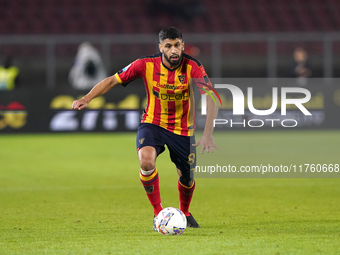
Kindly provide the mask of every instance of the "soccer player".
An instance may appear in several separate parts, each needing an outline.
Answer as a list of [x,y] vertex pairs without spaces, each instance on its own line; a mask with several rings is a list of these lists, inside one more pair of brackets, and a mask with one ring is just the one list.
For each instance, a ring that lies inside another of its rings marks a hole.
[[[215,144],[212,137],[213,127],[213,121],[216,117],[218,108],[211,97],[207,97],[207,110],[205,127],[202,138],[193,143],[194,139],[193,87],[199,84],[211,84],[202,64],[196,59],[184,53],[184,42],[182,38],[182,33],[176,28],[170,27],[161,30],[159,34],[159,47],[160,53],[140,58],[130,64],[112,76],[107,78],[95,85],[89,93],[82,98],[73,102],[72,108],[78,110],[85,108],[92,99],[105,93],[119,84],[125,86],[134,79],[141,77],[144,82],[147,94],[147,104],[144,110],[138,130],[136,140],[138,157],[140,165],[140,179],[150,202],[153,207],[155,217],[162,209],[158,173],[156,166],[156,159],[165,149],[166,144],[170,154],[171,161],[175,164],[179,178],[178,183],[180,210],[187,216],[188,227],[200,227],[189,211],[190,205],[195,187],[195,181],[193,177],[196,161],[196,146],[201,145],[201,154],[206,150],[213,152],[213,148],[219,149]],[[194,85],[190,78],[197,78],[203,81]]]

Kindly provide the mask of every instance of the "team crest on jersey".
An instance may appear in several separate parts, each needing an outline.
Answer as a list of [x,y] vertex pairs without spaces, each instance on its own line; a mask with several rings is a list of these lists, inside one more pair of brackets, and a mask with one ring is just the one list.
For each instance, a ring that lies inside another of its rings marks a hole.
[[185,75],[179,75],[178,77],[180,82],[183,84],[185,79]]
[[139,143],[142,144],[143,144],[143,143],[145,139],[146,138],[141,138],[140,140],[139,138]]

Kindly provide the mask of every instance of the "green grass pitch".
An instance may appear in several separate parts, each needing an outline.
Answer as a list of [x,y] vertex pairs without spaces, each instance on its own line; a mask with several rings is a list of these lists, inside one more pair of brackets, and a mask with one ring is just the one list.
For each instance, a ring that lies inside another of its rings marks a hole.
[[[187,229],[182,236],[164,236],[152,231],[153,212],[138,177],[139,167],[135,147],[135,133],[104,134],[0,135],[0,254],[275,254],[340,254],[340,179],[306,179],[260,178],[256,179],[200,178],[196,180],[196,189],[190,210],[201,225],[201,229]],[[221,148],[220,155],[229,158],[232,163],[249,165],[270,159],[270,163],[285,164],[316,163],[340,163],[340,131],[321,131],[226,132],[214,134],[215,141]],[[157,161],[163,207],[178,206],[177,175],[166,150]]]

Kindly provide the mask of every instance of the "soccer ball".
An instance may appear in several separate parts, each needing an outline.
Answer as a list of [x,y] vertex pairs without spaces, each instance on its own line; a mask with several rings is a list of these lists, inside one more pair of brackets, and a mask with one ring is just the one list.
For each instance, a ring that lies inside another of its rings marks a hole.
[[182,211],[176,208],[172,207],[169,207],[164,209],[159,213],[155,219],[155,223],[157,231],[161,234],[166,235],[179,235],[183,234],[184,230],[185,230],[187,225],[187,221],[186,217]]

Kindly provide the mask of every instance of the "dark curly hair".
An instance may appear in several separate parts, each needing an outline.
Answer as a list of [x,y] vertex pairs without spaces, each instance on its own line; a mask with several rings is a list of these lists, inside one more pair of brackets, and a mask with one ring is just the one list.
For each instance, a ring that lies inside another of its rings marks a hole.
[[182,39],[182,34],[180,30],[175,27],[169,27],[162,29],[159,33],[159,42],[161,42],[166,39],[178,39],[176,38]]

